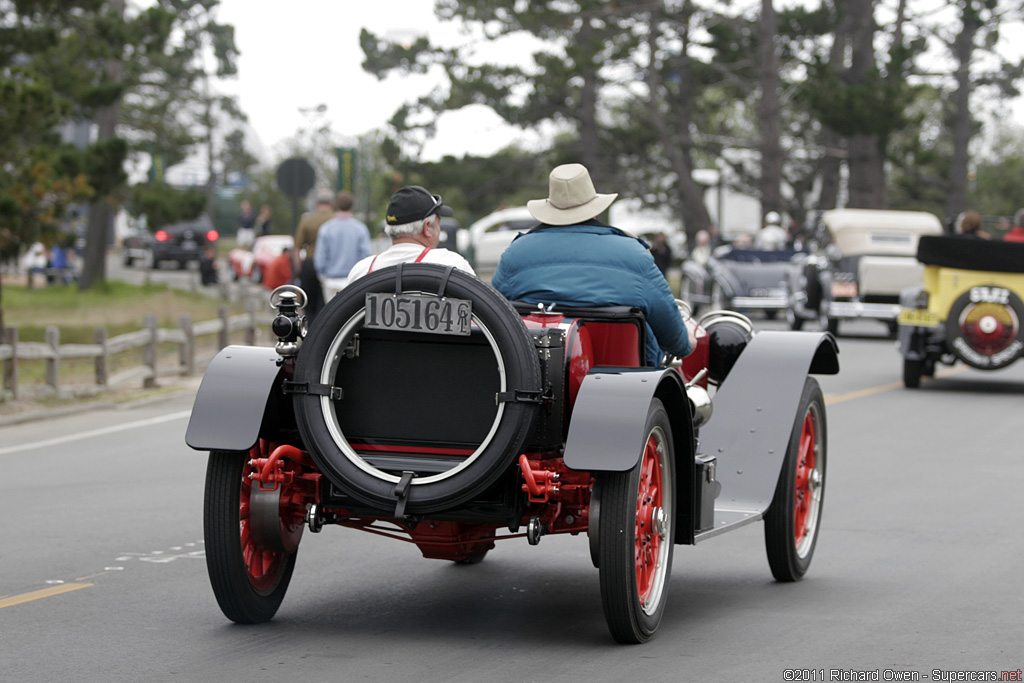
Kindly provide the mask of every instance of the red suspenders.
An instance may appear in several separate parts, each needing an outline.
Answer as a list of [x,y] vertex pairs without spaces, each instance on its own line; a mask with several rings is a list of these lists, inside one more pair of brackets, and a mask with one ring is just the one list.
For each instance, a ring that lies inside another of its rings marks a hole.
[[[421,262],[427,254],[431,249],[430,247],[426,247],[413,262],[417,263]],[[373,269],[375,263],[380,254],[377,254],[372,260],[367,272],[369,274]]]

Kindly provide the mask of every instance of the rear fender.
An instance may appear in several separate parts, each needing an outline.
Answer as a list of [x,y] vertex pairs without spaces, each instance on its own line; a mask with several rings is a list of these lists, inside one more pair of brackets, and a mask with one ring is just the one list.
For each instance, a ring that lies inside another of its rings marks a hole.
[[687,462],[681,458],[692,451],[692,419],[681,377],[676,370],[661,368],[595,368],[585,378],[581,385],[571,417],[564,455],[565,466],[578,471],[627,471],[635,467],[640,457],[645,435],[643,431],[652,399],[659,398],[664,403],[672,423],[677,462]]
[[717,457],[717,478],[722,487],[716,507],[739,515],[762,515],[771,503],[789,442],[807,374],[838,374],[838,349],[834,338],[829,333],[762,331],[753,337],[714,396],[714,417],[700,432],[701,453]]
[[186,443],[195,450],[214,450],[247,451],[257,442],[269,398],[281,371],[280,357],[272,347],[228,346],[215,357],[205,373],[194,403],[186,434]]

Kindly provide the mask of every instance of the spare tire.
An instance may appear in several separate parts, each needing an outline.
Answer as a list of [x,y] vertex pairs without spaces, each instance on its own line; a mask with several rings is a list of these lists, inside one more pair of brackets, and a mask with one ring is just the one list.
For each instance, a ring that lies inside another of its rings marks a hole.
[[[540,408],[541,374],[538,356],[524,323],[507,300],[487,284],[464,272],[431,264],[404,264],[371,273],[348,285],[319,312],[298,354],[293,399],[299,432],[315,463],[334,485],[360,502],[395,515],[422,514],[458,507],[490,488],[518,457]],[[471,308],[472,335],[459,337],[402,330],[383,330],[366,328],[368,294],[428,296],[427,301],[469,300]]]
[[947,316],[946,333],[949,346],[960,360],[975,368],[989,370],[1006,367],[1024,354],[1024,303],[1013,291],[995,284],[985,286],[976,286],[965,292],[954,301]]

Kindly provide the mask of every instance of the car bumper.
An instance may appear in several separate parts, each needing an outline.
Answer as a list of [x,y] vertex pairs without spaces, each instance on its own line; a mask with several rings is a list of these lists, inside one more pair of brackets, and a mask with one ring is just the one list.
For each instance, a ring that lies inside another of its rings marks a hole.
[[731,298],[731,306],[738,309],[779,310],[787,308],[788,300],[786,296],[758,297],[743,296]]
[[832,301],[829,306],[828,315],[833,318],[840,319],[846,319],[865,318],[883,320],[896,320],[902,307],[897,303],[871,303],[839,301]]

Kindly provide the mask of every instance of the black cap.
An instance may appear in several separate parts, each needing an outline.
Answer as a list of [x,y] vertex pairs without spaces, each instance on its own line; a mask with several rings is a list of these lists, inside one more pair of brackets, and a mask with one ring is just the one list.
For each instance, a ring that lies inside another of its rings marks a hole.
[[396,191],[391,197],[387,208],[386,221],[387,225],[402,225],[426,218],[436,213],[441,216],[453,216],[453,210],[449,207],[442,204],[442,198],[438,195],[434,195],[421,186],[405,186]]

